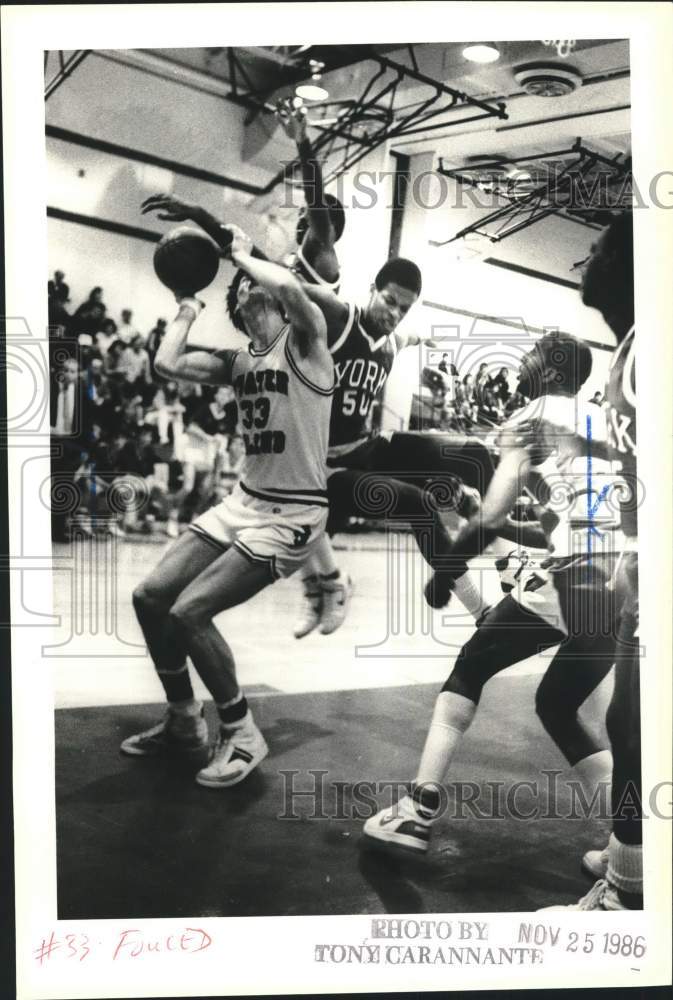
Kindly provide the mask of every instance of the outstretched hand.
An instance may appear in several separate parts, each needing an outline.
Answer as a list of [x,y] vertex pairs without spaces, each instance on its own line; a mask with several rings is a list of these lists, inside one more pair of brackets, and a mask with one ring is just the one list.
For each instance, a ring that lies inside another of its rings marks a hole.
[[185,221],[193,219],[197,206],[191,203],[180,200],[171,195],[159,194],[147,198],[142,202],[141,209],[143,215],[152,212],[157,212],[159,219],[167,221]]
[[298,144],[306,138],[307,114],[306,107],[302,104],[295,104],[295,98],[285,98],[278,101],[276,109],[276,115],[282,126],[286,134]]
[[234,224],[228,224],[221,227],[231,234],[231,243],[228,252],[228,256],[234,258],[239,254],[251,254],[253,247],[253,240],[238,226]]

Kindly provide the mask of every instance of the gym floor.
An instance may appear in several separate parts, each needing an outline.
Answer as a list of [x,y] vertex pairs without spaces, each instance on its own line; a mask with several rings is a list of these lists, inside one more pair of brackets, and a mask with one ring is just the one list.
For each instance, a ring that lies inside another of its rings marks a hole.
[[[488,683],[476,718],[452,765],[446,810],[425,858],[363,845],[361,827],[373,804],[387,806],[398,797],[382,781],[397,785],[413,778],[437,692],[473,625],[457,603],[446,612],[429,613],[420,597],[425,568],[410,536],[337,536],[340,566],[353,577],[356,587],[347,621],[336,635],[293,640],[291,630],[299,599],[298,580],[280,581],[242,608],[227,611],[216,621],[238,657],[239,677],[271,750],[268,758],[243,784],[225,791],[201,788],[181,761],[124,758],[117,749],[123,737],[156,723],[163,713],[161,688],[143,648],[130,600],[133,587],[160,556],[165,538],[55,546],[55,612],[62,616],[60,646],[52,651],[56,689],[56,773],[59,919],[195,916],[527,911],[553,903],[572,902],[589,887],[578,866],[583,851],[606,843],[609,825],[600,819],[562,819],[571,807],[568,766],[534,715],[534,691],[551,652],[512,668]],[[522,814],[537,810],[537,819],[515,818],[503,803],[516,782],[537,782],[538,793],[522,786],[516,803]],[[609,678],[582,709],[585,716],[600,718],[609,697]],[[481,564],[484,593],[497,601],[500,588],[491,557]],[[479,783],[479,794],[471,808],[469,782]],[[215,713],[206,705],[212,736],[216,731]],[[560,772],[556,779],[542,777],[543,770]]]

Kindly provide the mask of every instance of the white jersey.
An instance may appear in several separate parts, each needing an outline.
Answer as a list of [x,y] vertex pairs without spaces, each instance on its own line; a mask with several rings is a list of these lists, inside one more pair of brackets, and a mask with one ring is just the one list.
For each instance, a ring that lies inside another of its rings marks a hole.
[[245,493],[262,500],[280,503],[328,505],[326,486],[326,462],[331,408],[334,384],[324,387],[314,384],[301,368],[300,361],[293,356],[289,336],[290,327],[286,325],[272,343],[264,350],[255,350],[252,345],[236,352],[232,359],[231,380],[236,396],[239,414],[239,431],[245,442],[246,454],[239,485]]
[[541,522],[548,539],[549,551],[556,557],[620,551],[623,539],[619,530],[619,498],[622,487],[619,475],[613,463],[591,456],[591,442],[605,442],[607,434],[604,411],[600,408],[565,395],[548,395],[532,401],[516,413],[503,427],[500,437],[502,445],[509,440],[517,441],[518,432],[531,453],[534,470],[542,480],[542,494],[537,490],[546,512]]

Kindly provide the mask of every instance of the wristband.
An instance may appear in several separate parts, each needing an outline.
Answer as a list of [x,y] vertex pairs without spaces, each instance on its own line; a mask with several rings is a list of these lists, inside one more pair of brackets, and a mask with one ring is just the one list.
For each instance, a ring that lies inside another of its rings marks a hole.
[[180,307],[187,305],[194,313],[194,318],[197,318],[205,306],[203,302],[195,297],[191,296],[189,297],[185,297],[180,300]]

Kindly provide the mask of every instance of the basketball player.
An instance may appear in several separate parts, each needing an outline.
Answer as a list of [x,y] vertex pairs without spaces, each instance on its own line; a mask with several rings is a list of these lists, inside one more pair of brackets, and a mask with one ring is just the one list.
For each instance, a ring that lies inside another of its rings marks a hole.
[[597,309],[614,332],[617,342],[611,363],[606,390],[608,437],[608,454],[621,468],[621,476],[627,486],[621,509],[621,525],[625,538],[624,550],[613,582],[619,615],[616,648],[615,683],[606,721],[614,760],[612,776],[612,833],[606,850],[588,852],[582,861],[585,871],[600,877],[588,894],[569,908],[581,910],[643,909],[642,856],[642,816],[638,604],[637,503],[638,489],[636,454],[635,334],[633,284],[633,234],[631,213],[624,213],[615,218],[595,245],[583,275],[581,293],[584,304]]
[[188,656],[216,703],[221,728],[212,760],[195,775],[199,784],[221,789],[242,781],[269,752],[238,685],[232,652],[213,622],[214,616],[247,600],[276,579],[293,573],[307,557],[326,524],[327,508],[325,468],[334,377],[323,315],[307,298],[300,283],[286,268],[251,257],[252,242],[236,227],[231,227],[231,256],[238,269],[229,303],[235,324],[251,339],[247,350],[185,351],[188,333],[202,306],[195,298],[182,298],[178,314],[163,340],[155,361],[157,372],[167,378],[234,387],[247,454],[241,476],[231,495],[199,517],[132,595],[137,615],[169,704],[165,720],[149,730],[125,739],[121,751],[138,756],[173,750],[199,761],[208,750],[208,734],[201,704],[194,698],[186,660]]
[[[404,339],[395,329],[421,294],[421,274],[416,264],[404,258],[391,258],[380,270],[370,288],[370,298],[366,308],[352,307],[328,289],[316,285],[306,286],[306,294],[323,310],[328,328],[328,340],[335,365],[337,382],[332,409],[328,465],[333,469],[327,481],[330,506],[328,534],[334,533],[340,521],[351,515],[372,519],[393,518],[410,524],[423,557],[432,567],[448,556],[452,544],[425,483],[434,479],[439,492],[443,492],[448,504],[458,506],[463,484],[485,493],[494,469],[488,451],[478,440],[459,436],[438,441],[426,436],[399,433],[372,436],[367,426],[373,402],[380,396],[399,349],[421,341],[416,337]],[[328,538],[323,536],[303,570],[305,598],[304,612],[295,629],[295,637],[302,637],[317,627],[326,635],[341,623],[350,587],[348,579],[341,607],[331,602],[325,612],[326,597],[338,583],[338,572],[330,578],[324,569],[332,556]],[[456,584],[461,601],[477,620],[488,607],[467,571]],[[385,483],[387,502],[382,506],[371,502],[377,491],[377,483]]]
[[455,540],[453,567],[443,574],[459,573],[458,557],[470,557],[480,552],[536,472],[539,492],[546,493],[546,508],[541,520],[550,557],[537,564],[522,565],[511,581],[517,587],[489,611],[478,629],[462,650],[439,696],[411,796],[404,796],[392,810],[383,810],[365,822],[366,837],[423,852],[428,848],[433,821],[439,819],[440,789],[453,757],[475,715],[484,684],[498,672],[545,649],[561,644],[538,689],[536,703],[541,720],[583,783],[589,790],[610,779],[611,756],[579,718],[578,709],[609,671],[614,659],[614,602],[607,588],[622,544],[617,518],[610,510],[616,479],[608,462],[587,464],[587,436],[602,438],[595,414],[574,397],[591,372],[590,347],[567,335],[551,334],[541,338],[521,363],[519,390],[532,401],[505,424],[500,434],[501,458],[479,515],[471,519]]
[[341,237],[345,224],[345,214],[343,206],[338,198],[324,191],[322,172],[306,134],[307,116],[306,108],[300,104],[295,107],[294,99],[282,99],[277,106],[277,115],[285,132],[296,144],[301,169],[303,189],[306,204],[300,211],[296,232],[297,252],[292,269],[302,280],[338,291],[340,276],[340,270],[335,245]]
[[[449,444],[416,435],[394,434],[390,441],[381,436],[371,440],[366,429],[371,406],[382,389],[400,348],[420,343],[418,336],[403,338],[394,331],[420,293],[420,272],[412,262],[387,262],[370,288],[370,302],[364,310],[356,309],[339,299],[326,280],[317,281],[314,273],[330,262],[329,254],[312,256],[320,242],[312,237],[310,227],[303,240],[303,258],[311,263],[311,269],[296,272],[307,281],[306,291],[322,309],[327,319],[330,348],[335,360],[337,383],[330,432],[330,462],[345,470],[330,477],[331,496],[338,502],[329,526],[334,533],[341,517],[371,514],[353,505],[358,484],[371,482],[362,473],[381,472],[395,488],[396,502],[389,515],[415,522],[415,534],[428,561],[433,547],[443,556],[450,550],[449,537],[439,517],[428,512],[428,496],[418,485],[422,476],[439,477],[445,486],[447,471],[458,493],[460,481],[484,494],[493,473],[493,463],[487,450],[476,438],[454,435]],[[319,626],[321,634],[332,634],[344,621],[352,589],[351,579],[342,577],[327,533],[317,545],[302,574],[304,598],[301,614],[293,632],[300,639]],[[197,222],[226,251],[230,240],[229,228],[198,206],[178,200],[169,195],[155,195],[143,202],[143,213],[158,211],[160,220]],[[488,607],[468,572],[457,583],[457,596],[477,620]],[[254,247],[253,254],[263,259],[265,255]],[[336,213],[335,235],[341,234]]]
[[[305,112],[303,108],[294,108],[287,100],[279,104],[278,115],[287,133],[297,141],[302,169],[307,207],[300,215],[296,232],[298,249],[291,269],[298,278],[308,284],[317,284],[335,291],[339,284],[339,265],[334,246],[342,234],[345,222],[345,213],[339,200],[323,191],[321,170],[305,135]],[[336,631],[344,621],[352,589],[350,578],[342,580],[328,536],[324,536],[321,544],[314,554],[313,567],[304,584],[305,608],[294,634],[300,638],[319,625],[325,635]],[[157,212],[160,219],[173,222],[194,221],[217,242],[224,254],[228,254],[231,236],[229,228],[201,206],[178,199],[171,195],[158,194],[142,202],[142,214]],[[250,253],[261,260],[269,259],[256,245]]]

